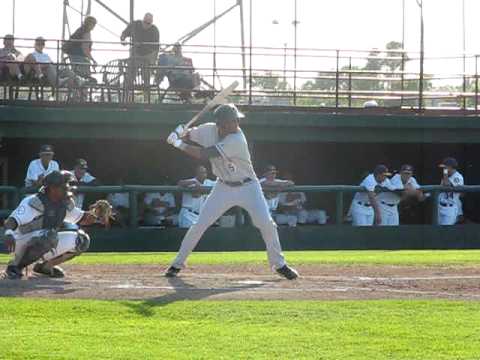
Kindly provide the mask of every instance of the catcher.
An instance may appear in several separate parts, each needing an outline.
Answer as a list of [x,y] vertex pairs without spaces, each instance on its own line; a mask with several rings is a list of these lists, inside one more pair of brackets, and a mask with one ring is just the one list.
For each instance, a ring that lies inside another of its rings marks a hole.
[[43,186],[36,194],[26,197],[5,221],[4,243],[10,253],[14,253],[14,258],[10,261],[4,274],[4,278],[11,279],[22,279],[24,269],[34,263],[33,272],[55,278],[64,277],[65,273],[58,265],[67,261],[83,253],[89,248],[90,238],[85,232],[79,229],[62,229],[64,222],[73,224],[86,225],[94,224],[98,219],[103,223],[108,223],[108,218],[111,214],[111,206],[103,199],[94,204],[87,213],[75,206],[69,182],[72,180],[71,173],[64,171],[54,171],[45,177]]

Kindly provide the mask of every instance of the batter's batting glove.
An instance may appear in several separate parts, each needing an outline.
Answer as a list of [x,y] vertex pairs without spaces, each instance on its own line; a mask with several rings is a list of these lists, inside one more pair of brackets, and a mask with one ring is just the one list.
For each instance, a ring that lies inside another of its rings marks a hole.
[[181,124],[179,125],[175,128],[174,132],[177,133],[178,137],[182,137],[185,131],[185,125]]
[[167,143],[168,143],[178,149],[183,150],[186,145],[179,137],[177,133],[175,131],[171,133],[167,139]]

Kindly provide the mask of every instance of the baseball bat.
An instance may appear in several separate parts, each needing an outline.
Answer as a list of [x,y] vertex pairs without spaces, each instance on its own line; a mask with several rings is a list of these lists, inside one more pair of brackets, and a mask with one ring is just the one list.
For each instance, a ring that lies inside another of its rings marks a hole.
[[212,109],[216,106],[222,104],[226,103],[227,98],[236,88],[239,84],[238,80],[234,82],[224,89],[217,94],[212,100],[207,103],[203,109],[199,112],[185,125],[185,129],[189,128],[198,121],[199,118]]

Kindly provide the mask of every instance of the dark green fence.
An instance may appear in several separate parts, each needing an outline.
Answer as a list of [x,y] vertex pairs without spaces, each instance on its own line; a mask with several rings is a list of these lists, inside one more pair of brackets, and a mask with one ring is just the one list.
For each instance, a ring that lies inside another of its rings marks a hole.
[[[138,226],[138,195],[143,193],[158,192],[168,192],[175,193],[192,192],[196,190],[173,186],[126,185],[120,186],[80,186],[77,191],[81,193],[129,193],[130,206],[129,223],[133,228]],[[363,187],[346,185],[306,185],[289,187],[282,190],[284,192],[326,193],[336,193],[336,202],[335,221],[337,225],[343,224],[344,210],[344,194],[349,193],[362,192],[366,190]],[[442,192],[458,192],[463,193],[480,192],[480,185],[473,185],[457,187],[447,187],[436,185],[421,186],[422,191],[430,193],[433,200],[432,213],[433,225],[436,225],[438,220],[438,195]],[[9,195],[9,202],[10,209],[2,209],[0,213],[4,218],[14,209],[22,197],[31,192],[27,189],[10,186],[0,186],[0,193],[5,193]],[[278,192],[278,188],[265,188],[266,191]],[[203,187],[204,190],[210,190],[210,187]]]

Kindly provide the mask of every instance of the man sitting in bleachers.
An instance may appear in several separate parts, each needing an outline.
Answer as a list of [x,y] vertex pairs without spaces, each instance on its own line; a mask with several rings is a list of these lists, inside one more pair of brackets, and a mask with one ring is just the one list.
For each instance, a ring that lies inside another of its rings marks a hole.
[[24,58],[20,51],[17,50],[14,45],[14,35],[6,34],[3,40],[4,47],[0,51],[0,79],[3,80],[12,80],[10,79],[21,81],[23,77],[21,70],[21,63],[23,62]]
[[194,71],[192,58],[184,57],[182,51],[182,47],[179,43],[175,44],[171,53],[164,53],[159,56],[158,65],[165,68],[159,70],[157,74],[157,83],[161,83],[165,75],[168,79],[170,89],[178,91],[181,99],[188,101],[191,99],[191,90],[199,86],[200,84],[200,75]]

